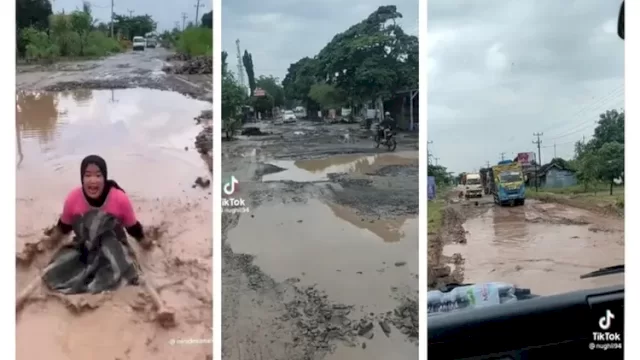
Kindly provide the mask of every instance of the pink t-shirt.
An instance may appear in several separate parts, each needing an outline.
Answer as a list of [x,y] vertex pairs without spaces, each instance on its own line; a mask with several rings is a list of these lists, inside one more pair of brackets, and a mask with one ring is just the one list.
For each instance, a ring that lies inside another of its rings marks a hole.
[[[116,217],[125,227],[129,227],[135,225],[137,221],[131,202],[125,192],[115,188],[111,188],[104,204],[99,208],[103,211]],[[69,193],[64,203],[63,212],[60,218],[63,224],[71,225],[76,218],[83,215],[93,208],[86,200],[82,191],[82,187],[78,187]]]

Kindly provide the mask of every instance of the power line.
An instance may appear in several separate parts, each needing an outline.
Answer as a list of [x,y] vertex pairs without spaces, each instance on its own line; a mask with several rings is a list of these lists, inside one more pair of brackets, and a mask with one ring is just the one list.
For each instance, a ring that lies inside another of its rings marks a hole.
[[538,151],[538,158],[536,162],[536,175],[535,173],[536,178],[535,183],[536,191],[538,191],[538,180],[539,182],[538,174],[538,170],[540,167],[542,163],[541,154],[541,142],[542,144],[540,137],[544,134],[540,132],[541,133],[535,133],[532,135],[538,139],[532,143],[536,145],[537,145]]
[[196,9],[195,18],[194,26],[198,27],[198,22],[199,16],[198,18],[199,12],[200,7],[204,7],[204,4],[200,4],[200,0],[197,0],[197,4],[195,5],[194,5]]
[[187,13],[183,12],[182,15],[182,31],[184,31],[185,27],[185,22],[187,17]]

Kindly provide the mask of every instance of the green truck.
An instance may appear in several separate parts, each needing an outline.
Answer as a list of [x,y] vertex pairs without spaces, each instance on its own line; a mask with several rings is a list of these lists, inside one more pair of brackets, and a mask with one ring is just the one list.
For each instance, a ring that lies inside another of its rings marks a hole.
[[499,205],[524,205],[526,196],[524,179],[521,164],[517,162],[506,160],[499,163],[489,169],[489,177],[492,181],[491,186],[491,191],[493,195],[495,203]]

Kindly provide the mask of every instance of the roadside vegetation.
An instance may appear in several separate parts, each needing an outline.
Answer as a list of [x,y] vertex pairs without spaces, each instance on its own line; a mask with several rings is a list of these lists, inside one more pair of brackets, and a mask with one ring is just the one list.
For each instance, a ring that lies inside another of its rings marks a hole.
[[580,141],[575,144],[575,158],[568,161],[561,159],[555,159],[551,161],[562,162],[563,167],[575,171],[579,184],[575,186],[553,189],[542,189],[536,193],[534,188],[528,190],[528,197],[549,201],[561,202],[574,206],[591,210],[602,210],[623,214],[624,210],[624,127],[625,115],[624,111],[608,110],[600,116],[592,138],[588,141]]
[[156,25],[149,15],[133,16],[114,15],[113,36],[109,25],[93,17],[90,2],[82,2],[82,8],[68,13],[61,12],[53,14],[50,0],[17,0],[16,6],[17,32],[17,54],[19,61],[31,63],[38,62],[52,63],[59,60],[100,57],[124,51],[130,46],[133,36],[142,36],[155,30]]
[[[349,106],[354,114],[358,108],[372,102],[386,100],[398,91],[418,87],[418,40],[416,36],[407,35],[395,21],[403,16],[397,10],[396,6],[381,6],[366,18],[343,32],[336,34],[332,40],[313,57],[305,57],[290,65],[284,80],[267,74],[255,75],[253,55],[246,49],[242,57],[243,66],[245,70],[248,88],[241,87],[232,73],[226,69],[227,52],[223,52],[223,82],[222,91],[223,121],[231,131],[242,125],[238,120],[242,117],[245,106],[249,106],[264,118],[272,117],[276,108],[303,106],[311,117],[315,117],[318,111]],[[257,88],[264,90],[264,96],[252,96]]]
[[213,42],[212,25],[212,13],[211,11],[202,15],[200,25],[196,26],[190,21],[183,30],[176,27],[170,31],[165,31],[159,35],[159,40],[163,47],[173,49],[178,53],[186,57],[205,56],[212,57],[212,46]]

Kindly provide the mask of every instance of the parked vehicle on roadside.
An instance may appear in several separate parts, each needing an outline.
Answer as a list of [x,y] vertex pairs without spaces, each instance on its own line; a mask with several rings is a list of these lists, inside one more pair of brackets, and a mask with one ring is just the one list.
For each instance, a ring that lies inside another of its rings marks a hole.
[[157,40],[155,37],[151,36],[146,38],[146,47],[149,48],[156,48],[157,44]]

